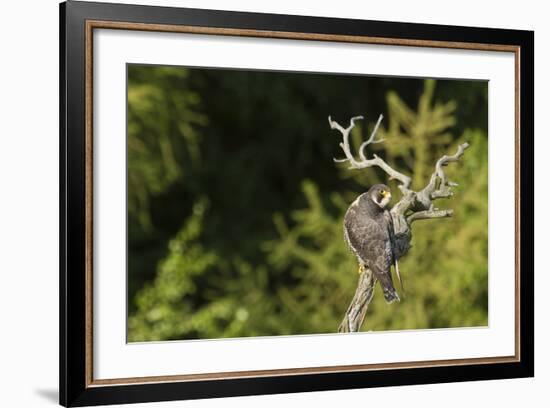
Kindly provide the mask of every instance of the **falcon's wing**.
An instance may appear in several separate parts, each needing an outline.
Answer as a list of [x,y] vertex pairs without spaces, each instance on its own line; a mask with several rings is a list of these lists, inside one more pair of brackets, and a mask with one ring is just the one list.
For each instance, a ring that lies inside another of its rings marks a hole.
[[386,219],[391,246],[392,250],[392,261],[394,265],[395,269],[401,288],[404,292],[404,289],[398,266],[398,260],[394,250],[396,248],[395,233],[393,221],[393,217],[389,211],[385,211],[384,215]]
[[395,234],[393,222],[393,219],[389,211],[385,211],[384,214],[384,219],[386,220],[386,224],[389,238],[391,243],[392,249],[395,248]]
[[344,222],[345,235],[349,246],[362,262],[363,261],[367,266],[376,268],[381,272],[387,272],[391,266],[392,260],[392,254],[390,238],[386,226],[378,223],[371,218],[360,213],[358,209],[352,206],[345,215]]
[[383,287],[385,296],[388,301],[399,299],[393,287],[391,275],[391,265],[393,261],[393,256],[392,245],[388,229],[387,222],[379,222],[361,213],[355,205],[348,209],[344,219],[344,227],[346,239],[350,247],[360,260],[371,269]]

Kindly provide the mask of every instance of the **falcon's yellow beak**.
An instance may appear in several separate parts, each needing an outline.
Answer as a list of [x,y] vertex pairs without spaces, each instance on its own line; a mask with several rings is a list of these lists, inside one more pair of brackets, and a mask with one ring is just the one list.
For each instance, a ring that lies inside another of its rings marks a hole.
[[389,197],[391,198],[391,194],[390,191],[383,190],[382,192],[381,190],[381,194],[384,198]]

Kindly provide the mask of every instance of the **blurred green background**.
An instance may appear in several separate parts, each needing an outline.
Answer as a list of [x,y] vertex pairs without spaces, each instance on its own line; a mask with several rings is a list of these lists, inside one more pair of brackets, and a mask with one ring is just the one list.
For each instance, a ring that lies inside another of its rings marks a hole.
[[128,65],[128,341],[139,341],[325,333],[335,333],[354,293],[358,277],[356,259],[345,246],[342,229],[343,214],[354,198],[376,182],[388,183],[394,192],[394,204],[399,198],[396,182],[390,182],[379,169],[349,170],[346,164],[334,164],[333,157],[341,157],[341,134],[328,128],[328,115],[346,127],[351,116],[367,115],[351,136],[355,147],[366,137],[381,113],[385,116],[379,135],[386,141],[372,146],[368,154],[377,153],[402,172],[412,175],[414,190],[425,186],[437,160],[443,153],[454,153],[459,142],[471,143],[462,160],[446,168],[450,179],[459,183],[452,199],[439,201],[437,207],[455,209],[454,218],[415,222],[411,251],[399,263],[407,295],[399,304],[386,305],[378,287],[362,330],[390,330],[457,327],[488,325],[487,208],[487,82],[477,81],[439,80],[319,74]]

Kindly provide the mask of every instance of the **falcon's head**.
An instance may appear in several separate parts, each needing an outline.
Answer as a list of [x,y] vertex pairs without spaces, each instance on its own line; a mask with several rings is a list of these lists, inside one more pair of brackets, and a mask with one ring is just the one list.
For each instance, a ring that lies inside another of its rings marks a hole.
[[367,193],[368,197],[378,205],[379,207],[384,208],[388,205],[391,200],[391,194],[390,190],[386,185],[382,184],[376,184],[369,189]]

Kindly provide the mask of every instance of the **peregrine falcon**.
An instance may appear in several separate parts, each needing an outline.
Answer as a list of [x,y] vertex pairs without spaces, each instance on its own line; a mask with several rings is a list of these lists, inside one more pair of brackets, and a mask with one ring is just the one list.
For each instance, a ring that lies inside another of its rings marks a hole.
[[348,245],[357,257],[359,264],[359,272],[368,267],[380,282],[387,302],[391,303],[400,299],[393,285],[391,273],[391,266],[395,263],[397,267],[394,251],[394,232],[392,218],[389,212],[385,208],[391,200],[391,194],[389,188],[381,183],[371,187],[367,192],[360,195],[349,207],[344,218],[344,236]]

